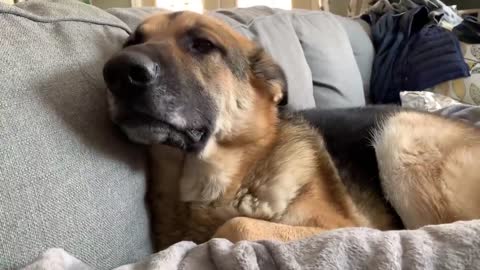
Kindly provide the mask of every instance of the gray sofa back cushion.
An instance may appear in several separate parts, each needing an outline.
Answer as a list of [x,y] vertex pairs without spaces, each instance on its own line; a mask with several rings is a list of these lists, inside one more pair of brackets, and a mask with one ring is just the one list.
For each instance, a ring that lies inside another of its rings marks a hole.
[[287,11],[260,6],[260,7],[230,9],[211,12],[209,14],[223,20],[241,33],[255,40],[264,47],[283,68],[287,77],[289,88],[289,106],[294,109],[352,107],[365,105],[365,94],[368,90],[372,63],[374,55],[373,46],[367,33],[357,21],[334,15],[328,12],[300,10]]
[[149,222],[144,202],[145,190],[145,163],[143,149],[131,144],[114,130],[108,118],[103,80],[101,70],[106,59],[119,48],[128,35],[128,28],[122,21],[106,12],[78,1],[29,1],[16,7],[0,4],[0,217],[0,269],[16,268],[29,262],[48,247],[60,247],[98,269],[105,269],[137,260],[152,252],[149,236]]

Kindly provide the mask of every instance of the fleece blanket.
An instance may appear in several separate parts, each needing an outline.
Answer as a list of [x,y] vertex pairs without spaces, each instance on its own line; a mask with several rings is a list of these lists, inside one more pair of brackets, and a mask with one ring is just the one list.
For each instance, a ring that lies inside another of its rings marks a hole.
[[[462,221],[450,224],[427,226],[416,230],[404,231],[389,231],[385,232],[366,228],[355,228],[341,229],[328,232],[303,240],[286,243],[267,241],[250,242],[244,241],[234,244],[224,239],[213,239],[203,244],[198,245],[191,242],[180,242],[139,262],[114,268],[116,270],[162,270],[247,269],[363,269],[480,269],[480,220],[473,221]],[[50,249],[43,254],[34,262],[22,269],[27,270],[93,270],[91,268],[62,249]]]

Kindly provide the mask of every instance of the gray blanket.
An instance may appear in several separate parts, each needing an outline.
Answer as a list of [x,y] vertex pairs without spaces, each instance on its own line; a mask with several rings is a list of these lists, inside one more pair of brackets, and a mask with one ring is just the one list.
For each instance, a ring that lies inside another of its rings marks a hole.
[[[204,244],[198,245],[191,242],[180,242],[161,252],[154,254],[140,262],[115,268],[115,270],[170,270],[179,269],[186,270],[227,269],[385,269],[480,269],[480,220],[424,227],[418,230],[381,232],[373,229],[362,228],[340,229],[322,234],[300,241],[285,243],[268,241],[232,243],[223,239],[214,239]],[[50,249],[35,262],[23,269],[25,270],[92,270],[89,266],[76,259],[62,249]]]

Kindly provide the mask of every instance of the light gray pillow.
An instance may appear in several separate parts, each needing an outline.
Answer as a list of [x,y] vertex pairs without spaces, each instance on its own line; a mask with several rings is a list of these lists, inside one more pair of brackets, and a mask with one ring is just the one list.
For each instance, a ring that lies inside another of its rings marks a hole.
[[148,17],[156,13],[163,12],[170,12],[167,10],[154,7],[140,7],[138,8],[110,8],[106,10],[108,12],[122,20],[133,32],[140,23]]
[[340,17],[327,12],[300,10],[287,11],[265,7],[251,7],[212,11],[207,13],[226,22],[239,32],[252,39],[256,40],[266,49],[285,71],[289,88],[289,107],[293,109],[355,107],[365,105],[365,94],[368,90],[371,70],[371,64],[374,55],[373,46],[367,33],[357,21],[347,18]]
[[145,156],[141,148],[130,143],[115,131],[108,117],[104,85],[101,72],[104,62],[119,49],[127,36],[128,27],[121,21],[108,13],[79,1],[29,1],[16,6],[0,4],[0,217],[0,269],[12,269],[28,263],[47,248],[59,246],[97,269],[105,269],[135,261],[147,255],[152,251],[149,232],[149,221],[144,200],[146,188],[145,173]]

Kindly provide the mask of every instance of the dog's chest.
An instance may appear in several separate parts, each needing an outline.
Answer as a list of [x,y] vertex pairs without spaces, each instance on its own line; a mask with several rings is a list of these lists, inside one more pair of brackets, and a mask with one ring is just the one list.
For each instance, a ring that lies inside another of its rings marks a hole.
[[169,209],[162,209],[165,211],[171,212],[170,220],[161,224],[156,224],[162,226],[161,228],[157,228],[159,233],[158,237],[163,239],[162,242],[168,241],[168,245],[183,240],[193,241],[199,243],[205,242],[212,238],[218,228],[228,220],[240,215],[233,205],[233,201],[229,200],[222,200],[208,203],[188,202],[177,201],[176,206]]

